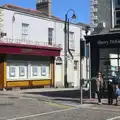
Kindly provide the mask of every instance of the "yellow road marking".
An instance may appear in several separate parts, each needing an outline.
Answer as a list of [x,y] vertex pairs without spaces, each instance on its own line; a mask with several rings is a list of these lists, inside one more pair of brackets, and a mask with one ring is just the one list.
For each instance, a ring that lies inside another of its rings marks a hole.
[[49,102],[47,103],[50,105],[51,105],[61,108],[72,108],[72,106],[60,104]]

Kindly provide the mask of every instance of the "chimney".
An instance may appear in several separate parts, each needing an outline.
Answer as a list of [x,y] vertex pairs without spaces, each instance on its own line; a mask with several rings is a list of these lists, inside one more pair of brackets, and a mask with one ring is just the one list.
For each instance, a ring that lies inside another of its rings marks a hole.
[[38,3],[36,5],[36,10],[38,10],[42,11],[47,14],[48,14],[49,18],[52,14],[51,10],[52,6],[52,0],[38,0]]

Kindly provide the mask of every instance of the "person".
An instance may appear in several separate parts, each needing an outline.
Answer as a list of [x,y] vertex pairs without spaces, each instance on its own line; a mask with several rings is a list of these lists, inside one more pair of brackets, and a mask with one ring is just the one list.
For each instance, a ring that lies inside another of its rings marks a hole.
[[102,94],[103,82],[103,81],[102,75],[99,71],[98,76],[96,80],[96,91],[98,100],[98,104],[101,105],[102,104],[101,99]]
[[116,88],[116,105],[118,105],[118,101],[120,101],[120,85],[119,83],[118,88]]
[[114,93],[113,84],[112,82],[114,82],[110,79],[108,82],[108,104],[111,105],[113,104],[113,97]]

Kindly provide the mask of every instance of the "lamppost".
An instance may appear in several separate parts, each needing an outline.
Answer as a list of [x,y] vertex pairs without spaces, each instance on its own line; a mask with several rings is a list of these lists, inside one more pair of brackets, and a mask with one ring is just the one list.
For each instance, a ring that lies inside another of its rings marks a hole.
[[[87,71],[88,73],[87,68],[87,56],[86,52],[87,54],[86,49],[87,51],[86,47],[87,49],[86,43],[86,39],[85,41],[80,39],[80,93],[81,91],[80,96],[80,102],[82,105],[83,101],[83,85],[82,85],[84,82],[82,79],[81,73],[82,69],[81,67],[82,65],[81,61],[82,63],[82,58],[85,57],[86,57],[86,76],[88,80],[88,75]],[[86,37],[89,31],[89,26],[85,26],[85,31]],[[90,100],[91,98],[91,81],[90,83]],[[82,82],[83,82],[83,83],[82,84]]]
[[64,39],[64,85],[66,89],[68,87],[67,76],[67,52],[69,52],[70,56],[71,54],[71,56],[73,60],[73,56],[69,48],[69,21],[68,14],[71,10],[73,12],[72,19],[76,19],[75,11],[73,9],[69,9],[65,15],[65,21],[64,34],[65,38]]
[[[87,51],[86,53],[86,74],[87,80],[89,78],[90,80],[91,76],[91,64],[90,57],[91,59],[90,54],[90,42],[88,45],[86,42],[85,47],[86,45],[86,50],[87,50],[87,46],[89,50],[88,51],[89,52],[87,56]],[[90,29],[89,25],[88,27],[87,25],[85,28],[86,37],[87,36]],[[89,81],[89,85],[90,93],[90,100],[91,98],[91,81]],[[88,70],[88,64],[87,59],[89,59],[89,71]],[[88,77],[88,72],[89,72],[89,76]]]

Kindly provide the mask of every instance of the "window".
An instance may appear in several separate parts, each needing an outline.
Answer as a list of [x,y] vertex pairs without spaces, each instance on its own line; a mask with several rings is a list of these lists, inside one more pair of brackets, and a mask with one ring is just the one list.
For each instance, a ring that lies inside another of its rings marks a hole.
[[117,0],[117,4],[120,5],[120,0]]
[[51,67],[50,62],[46,61],[42,62],[42,61],[37,62],[39,61],[32,62],[28,61],[30,62],[20,61],[7,61],[7,72],[6,70],[7,76],[7,81],[13,81],[28,80],[40,80],[47,79],[51,79]]
[[109,58],[107,59],[112,58],[118,58],[118,53],[117,48],[107,48],[103,49],[105,48],[102,49],[101,47],[100,52],[100,58]]
[[78,70],[78,61],[74,61],[74,70]]
[[29,30],[29,24],[23,23],[22,23],[22,40],[28,40]]
[[53,41],[53,28],[48,28],[48,45],[52,45]]
[[74,42],[74,32],[69,32],[69,46],[70,50],[74,50],[75,49]]
[[28,66],[26,62],[25,63],[23,62],[9,61],[7,63],[7,79],[8,81],[15,80],[24,80],[28,79],[27,70],[28,72]]
[[97,22],[97,20],[94,20],[94,24],[98,23]]
[[38,76],[38,66],[36,65],[37,66],[32,66],[32,76]]

